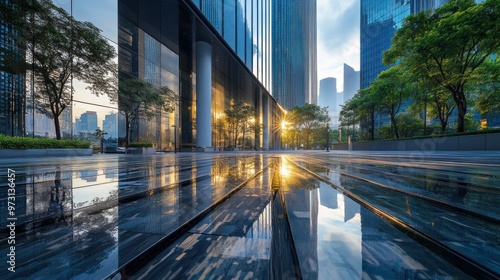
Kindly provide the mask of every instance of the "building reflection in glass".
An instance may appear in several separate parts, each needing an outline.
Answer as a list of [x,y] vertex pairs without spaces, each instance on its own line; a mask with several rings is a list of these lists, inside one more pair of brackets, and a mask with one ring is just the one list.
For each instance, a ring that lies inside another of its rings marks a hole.
[[[104,176],[97,176],[96,181],[91,184],[79,177],[82,172],[64,171],[62,164],[54,163],[49,167],[36,165],[23,167],[22,176],[17,176],[16,197],[16,214],[19,218],[16,222],[17,229],[16,242],[16,257],[17,261],[16,276],[20,279],[36,278],[41,279],[96,279],[106,277],[108,272],[117,269],[116,255],[117,251],[117,208],[107,203],[111,200],[116,199],[116,195],[111,195],[108,184],[108,193],[100,195],[94,192],[94,186],[97,190],[100,184],[106,185]],[[3,252],[9,244],[5,243],[0,244],[0,250]],[[0,279],[8,279],[4,272],[0,272]],[[97,174],[102,174],[103,170],[99,169]]]
[[[285,192],[285,199],[302,275],[307,279],[412,279],[469,278],[456,267],[421,245],[356,202],[335,189],[331,186],[312,177],[289,165],[285,168],[290,175],[282,178],[282,188]],[[351,181],[345,178],[337,178],[338,183],[344,187]]]
[[319,268],[318,279],[360,279],[362,275],[361,234],[361,226],[360,207],[357,203],[346,197],[328,185],[320,183],[320,203],[318,213],[318,266]]

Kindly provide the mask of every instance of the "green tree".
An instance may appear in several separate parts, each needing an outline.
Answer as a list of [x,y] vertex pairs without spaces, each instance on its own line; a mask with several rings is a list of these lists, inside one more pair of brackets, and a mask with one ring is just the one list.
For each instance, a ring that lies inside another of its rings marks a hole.
[[398,115],[398,121],[400,129],[400,137],[403,138],[408,138],[422,135],[422,129],[423,122],[418,116],[418,115],[410,113],[406,113]]
[[374,140],[374,126],[375,118],[378,112],[377,108],[379,107],[379,101],[373,92],[374,88],[372,86],[359,90],[348,102],[348,107],[352,109],[355,117],[360,124],[360,129],[365,130],[368,135],[368,139]]
[[327,108],[322,108],[316,105],[312,104],[306,104],[303,106],[297,106],[292,109],[292,114],[293,118],[292,120],[295,124],[296,128],[300,128],[303,138],[305,142],[305,148],[309,150],[314,131],[322,126],[326,126],[330,121]]
[[159,110],[170,112],[174,111],[177,98],[175,93],[167,87],[162,87],[156,86],[140,78],[127,78],[120,81],[119,87],[118,102],[119,111],[125,118],[126,133],[125,142],[126,148],[130,143],[130,131],[131,125],[137,121],[139,116],[143,116],[147,119],[150,119],[155,116]]
[[[355,105],[357,105],[353,102],[348,102],[352,100],[351,98],[350,100],[343,105],[340,114],[339,118],[343,138],[346,138],[350,136],[354,137],[355,131],[355,123],[357,122],[356,117],[355,118],[357,112],[356,109]],[[343,130],[344,126],[347,130],[345,134]],[[348,128],[352,125],[352,131]]]
[[242,136],[242,149],[245,150],[246,138],[245,134],[249,133],[254,132],[254,136],[257,128],[259,124],[255,118],[256,113],[256,109],[253,106],[246,104],[241,107],[241,114],[243,117],[241,124]]
[[[52,4],[51,0],[19,0],[12,5],[3,3],[2,9],[7,16],[7,20],[16,31],[9,33],[11,37],[9,40],[14,47],[2,47],[2,64],[7,68],[12,69],[16,67],[18,71],[33,71],[35,86],[35,98],[38,104],[37,109],[53,119],[57,139],[61,139],[60,117],[64,110],[71,105],[71,97],[74,90],[71,86],[71,78],[77,79],[88,84],[88,89],[95,95],[105,94],[110,95],[116,95],[116,64],[113,60],[116,55],[115,49],[100,34],[100,30],[91,23],[76,20],[64,10]],[[18,50],[27,50],[25,59],[20,61],[17,57]]]
[[229,144],[238,147],[238,141],[240,134],[242,134],[243,142],[243,147],[244,149],[245,134],[251,130],[251,124],[249,124],[251,118],[255,118],[256,111],[254,107],[239,101],[233,105],[231,109],[225,110],[226,120],[228,124],[229,130],[232,135],[232,143]]
[[412,90],[410,86],[413,83],[410,83],[407,76],[401,66],[397,65],[380,73],[375,81],[370,85],[371,89],[370,94],[372,95],[371,99],[377,100],[380,109],[380,113],[389,115],[390,117],[392,130],[396,138],[399,138],[399,133],[397,119],[396,117],[400,110],[402,103],[410,94]]
[[402,26],[393,38],[393,44],[384,54],[384,63],[388,65],[393,64],[399,61],[406,66],[420,80],[433,83],[448,91],[456,104],[458,112],[458,119],[457,132],[464,132],[464,118],[467,112],[467,105],[468,97],[465,91],[468,85],[480,82],[481,77],[478,73],[484,62],[490,55],[500,50],[500,40],[498,40],[498,30],[500,30],[500,0],[487,0],[480,4],[476,4],[474,0],[452,0],[434,11],[426,11],[406,17]]
[[482,75],[484,83],[479,84],[475,86],[475,90],[480,93],[477,98],[476,105],[482,115],[486,115],[492,113],[500,112],[500,59],[496,57],[486,61],[485,66],[482,70]]

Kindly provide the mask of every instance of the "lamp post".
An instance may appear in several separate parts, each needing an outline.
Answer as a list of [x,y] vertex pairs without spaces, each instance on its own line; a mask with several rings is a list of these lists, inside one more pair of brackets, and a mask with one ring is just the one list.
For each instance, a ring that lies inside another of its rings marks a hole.
[[176,125],[172,125],[171,127],[173,127],[174,131],[174,153],[178,152],[177,151],[176,145],[177,135],[176,130],[177,132]]
[[329,125],[327,125],[326,134],[327,132],[326,145],[326,151],[329,152],[330,152],[330,147],[329,140],[330,132]]

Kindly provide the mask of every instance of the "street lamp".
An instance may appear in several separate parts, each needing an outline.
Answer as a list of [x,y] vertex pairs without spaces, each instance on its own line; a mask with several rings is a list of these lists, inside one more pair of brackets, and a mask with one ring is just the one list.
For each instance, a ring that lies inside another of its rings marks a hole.
[[327,125],[326,134],[327,132],[326,145],[326,151],[329,152],[330,152],[330,143],[329,145],[330,140],[329,138],[330,134],[330,130],[329,125]]
[[177,135],[176,130],[177,132],[176,125],[172,125],[171,127],[173,127],[174,131],[174,153],[178,152],[177,151],[176,145]]

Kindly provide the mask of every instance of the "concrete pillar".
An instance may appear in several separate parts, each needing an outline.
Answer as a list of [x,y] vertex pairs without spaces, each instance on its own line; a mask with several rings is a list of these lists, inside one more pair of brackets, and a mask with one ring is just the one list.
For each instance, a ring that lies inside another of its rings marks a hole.
[[211,135],[212,131],[211,126],[211,107],[212,85],[212,48],[209,43],[202,41],[197,41],[196,44],[196,127],[197,131],[196,138],[197,151],[208,151],[212,150],[212,139]]
[[268,112],[269,108],[268,104],[268,100],[267,98],[263,98],[262,106],[263,118],[263,146],[262,144],[263,150],[269,150],[269,125]]

